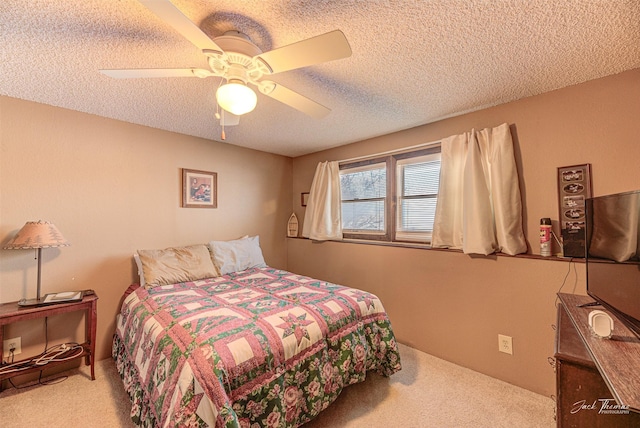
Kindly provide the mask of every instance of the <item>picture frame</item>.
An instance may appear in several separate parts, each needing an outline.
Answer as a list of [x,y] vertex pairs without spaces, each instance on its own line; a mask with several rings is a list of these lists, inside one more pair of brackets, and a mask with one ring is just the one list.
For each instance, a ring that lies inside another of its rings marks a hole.
[[64,303],[74,302],[83,300],[84,295],[82,291],[72,291],[70,292],[66,292],[50,293],[46,294],[42,300],[42,305],[47,305],[51,304]]
[[586,199],[592,197],[592,189],[591,168],[591,164],[582,164],[563,167],[559,167],[557,180],[558,184],[559,210],[559,223],[563,240],[563,255],[566,257],[585,257],[586,221],[585,214],[586,204]]
[[302,207],[306,207],[307,205],[310,193],[308,192],[305,192],[301,193],[301,205]]
[[188,208],[217,208],[217,172],[212,172],[182,168],[182,191],[181,206]]

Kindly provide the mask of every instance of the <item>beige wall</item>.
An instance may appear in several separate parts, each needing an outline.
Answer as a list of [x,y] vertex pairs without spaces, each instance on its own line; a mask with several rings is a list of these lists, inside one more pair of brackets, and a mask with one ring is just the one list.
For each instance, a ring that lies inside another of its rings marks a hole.
[[[264,255],[268,265],[287,268],[286,223],[291,212],[292,160],[285,157],[186,136],[35,103],[0,96],[0,243],[5,244],[27,220],[51,220],[71,243],[70,247],[43,250],[42,293],[93,288],[99,296],[97,356],[101,359],[109,356],[115,318],[123,291],[136,279],[132,256],[134,250],[203,243],[213,239],[233,239],[245,234],[259,234]],[[36,296],[36,263],[33,252],[26,250],[0,250],[0,303]],[[180,208],[181,167],[218,172],[218,209]],[[5,337],[22,336],[24,355],[41,353],[43,344],[42,321],[32,321],[6,328]],[[82,332],[82,316],[65,315],[51,318],[49,324],[49,343],[61,343],[70,329]]]
[[[511,257],[470,257],[460,253],[339,243],[314,244],[302,239],[288,239],[289,270],[372,291],[379,295],[388,311],[399,340],[418,349],[545,395],[554,394],[554,374],[546,359],[553,354],[554,332],[551,327],[555,320],[555,294],[569,271],[569,277],[563,291],[585,293],[584,264]],[[316,164],[320,161],[345,159],[433,141],[462,132],[510,123],[514,138],[524,206],[524,227],[533,253],[539,253],[537,238],[540,217],[552,217],[557,232],[558,209],[556,176],[558,167],[588,163],[592,165],[594,194],[598,195],[640,189],[640,119],[640,69],[624,73],[381,137],[294,159],[293,166],[293,202],[295,210],[302,223],[304,211],[299,202],[300,194],[309,190]],[[514,356],[498,353],[497,334],[513,335]]]
[[[514,134],[525,212],[525,231],[535,253],[539,217],[558,218],[556,177],[557,167],[591,162],[595,195],[640,189],[640,143],[640,71],[636,70],[393,134],[294,159],[260,152],[0,96],[0,242],[5,244],[26,221],[42,219],[54,222],[73,246],[43,251],[43,292],[93,288],[99,294],[98,358],[107,358],[121,294],[136,277],[131,255],[137,248],[158,248],[234,238],[244,234],[260,234],[265,259],[270,265],[375,292],[383,300],[400,341],[437,356],[546,395],[554,393],[554,377],[546,358],[553,355],[555,294],[569,272],[563,291],[584,293],[584,264],[509,257],[470,257],[454,252],[336,243],[314,244],[307,240],[282,238],[292,204],[301,221],[300,193],[308,191],[317,161],[344,159],[432,141],[475,128],[491,127],[508,122]],[[0,250],[0,303],[35,295],[36,267],[31,251]],[[179,208],[180,171],[184,167],[218,172],[219,208],[215,210]],[[25,353],[42,351],[42,322],[32,321],[8,328],[5,337],[22,336]],[[82,331],[82,317],[70,315],[52,318],[49,323],[49,343],[65,340],[69,328]],[[498,333],[514,336],[514,356],[497,352]]]

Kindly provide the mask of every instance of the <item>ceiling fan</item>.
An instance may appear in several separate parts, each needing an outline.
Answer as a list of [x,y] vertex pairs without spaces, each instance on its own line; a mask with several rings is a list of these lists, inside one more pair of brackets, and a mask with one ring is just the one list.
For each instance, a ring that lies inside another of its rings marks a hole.
[[194,77],[204,78],[216,76],[223,78],[215,96],[219,105],[223,109],[221,123],[225,126],[238,125],[239,116],[253,110],[257,103],[257,95],[247,84],[255,85],[261,93],[298,110],[312,117],[320,119],[329,113],[330,109],[298,93],[263,77],[324,62],[350,57],[352,52],[348,42],[342,31],[336,30],[263,53],[246,35],[237,31],[228,31],[221,36],[211,39],[191,21],[169,0],[137,0],[159,17],[168,23],[184,37],[200,49],[207,58],[211,70],[196,68],[142,69],[101,69],[101,73],[114,78]]

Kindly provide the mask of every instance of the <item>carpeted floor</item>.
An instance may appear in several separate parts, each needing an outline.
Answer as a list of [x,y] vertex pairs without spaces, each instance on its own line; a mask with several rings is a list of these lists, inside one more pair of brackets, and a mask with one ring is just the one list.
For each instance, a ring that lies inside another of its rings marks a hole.
[[[366,382],[345,388],[339,398],[324,412],[304,428],[373,428],[377,427],[420,428],[439,427],[472,428],[536,428],[555,427],[552,399],[531,392],[439,359],[411,348],[401,345],[402,371],[388,379],[371,373]],[[89,370],[85,366],[68,372],[67,381],[50,385],[38,385],[20,390],[8,389],[0,393],[0,427],[84,427],[133,427],[128,415],[130,404],[112,360],[106,359],[96,363],[96,381],[90,381]]]

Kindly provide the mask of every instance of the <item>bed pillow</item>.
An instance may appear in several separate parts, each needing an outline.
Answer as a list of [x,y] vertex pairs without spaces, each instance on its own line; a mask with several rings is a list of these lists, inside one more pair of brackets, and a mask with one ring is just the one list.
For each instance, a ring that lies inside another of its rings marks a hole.
[[205,244],[199,245],[180,247],[173,247],[161,250],[138,250],[138,254],[141,262],[145,283],[147,288],[159,285],[164,285],[190,281],[220,276],[212,261],[209,250]]
[[137,271],[139,276],[139,284],[142,288],[143,287],[145,286],[145,282],[143,268],[142,263],[139,256],[137,252],[133,255],[137,267]]
[[265,261],[259,243],[259,236],[255,236],[229,241],[210,241],[209,246],[214,262],[221,275],[245,270],[249,268],[258,267],[266,267]]

